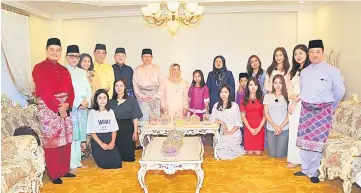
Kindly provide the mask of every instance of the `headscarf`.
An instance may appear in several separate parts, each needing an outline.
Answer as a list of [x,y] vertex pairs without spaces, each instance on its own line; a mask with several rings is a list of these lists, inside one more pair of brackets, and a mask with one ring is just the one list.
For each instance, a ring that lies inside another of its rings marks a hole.
[[[225,72],[227,71],[226,62],[224,57],[220,55],[219,55],[215,57],[213,63],[213,74],[215,78],[216,82],[217,87],[218,86],[222,85],[225,78]],[[221,69],[217,69],[215,66],[215,63],[217,58],[220,58],[222,60],[223,66]]]
[[[181,74],[181,68],[179,64],[175,63],[174,63],[170,65],[169,72],[169,79],[173,80],[174,81],[180,81],[182,79]],[[180,70],[179,76],[176,80],[172,75],[172,70],[174,66],[178,66]]]

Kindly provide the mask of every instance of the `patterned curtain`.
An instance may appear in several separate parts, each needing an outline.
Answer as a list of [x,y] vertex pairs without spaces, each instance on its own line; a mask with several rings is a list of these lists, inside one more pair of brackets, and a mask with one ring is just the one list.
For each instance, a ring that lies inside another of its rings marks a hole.
[[25,96],[30,99],[33,98],[34,85],[33,85],[31,73],[32,69],[30,51],[30,39],[29,24],[28,17],[26,16],[2,9],[2,35],[1,33],[2,41],[2,48],[5,56],[5,60],[9,69],[10,75],[11,75],[18,90]]

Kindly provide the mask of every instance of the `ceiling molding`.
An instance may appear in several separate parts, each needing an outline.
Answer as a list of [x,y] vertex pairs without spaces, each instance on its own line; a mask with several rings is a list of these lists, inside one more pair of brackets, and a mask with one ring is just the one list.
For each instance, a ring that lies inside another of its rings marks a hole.
[[125,17],[138,16],[142,16],[141,10],[139,9],[125,9],[123,10],[119,10],[91,11],[86,12],[70,13],[64,13],[54,14],[52,18],[55,19],[82,19],[97,18],[116,17]]
[[[204,10],[204,14],[220,14],[233,13],[272,12],[287,12],[310,11],[314,11],[330,2],[325,0],[324,2],[316,5],[307,3],[303,4],[299,4],[293,5],[279,3],[281,4],[263,5],[242,5],[220,6],[206,6]],[[121,17],[142,16],[141,9],[139,8],[112,10],[93,11],[77,12],[60,12],[55,14],[47,13],[37,9],[21,4],[21,2],[10,2],[9,5],[25,10],[33,14],[49,19],[84,19],[93,18],[116,17]],[[89,0],[62,0],[62,2],[81,3],[86,3],[86,4],[90,2],[94,4],[97,2]],[[141,2],[134,2],[133,0],[133,4]]]
[[131,0],[113,1],[95,0],[59,0],[60,2],[64,2],[75,3],[91,5],[100,6],[119,6],[136,5],[145,5],[151,3],[155,3],[158,1],[147,0],[149,1],[139,1]]
[[[116,6],[135,5],[144,5],[152,3],[164,3],[170,0],[120,0],[122,1],[116,0],[106,0],[108,1],[100,0],[59,0],[60,2],[75,3],[91,5],[102,6]],[[228,0],[224,1],[218,0],[197,0],[195,1],[197,2],[202,4],[203,3],[213,3],[226,2],[230,3],[235,2],[240,2],[240,0]],[[242,2],[256,2],[259,0],[242,0]],[[182,2],[191,2],[196,0],[182,0],[184,1]],[[287,0],[282,0],[285,1],[289,1]],[[295,1],[297,0],[293,0]]]
[[21,9],[26,11],[32,14],[48,19],[53,19],[52,16],[47,13],[35,8],[27,6],[21,3],[21,1],[7,1],[2,3]]
[[[237,13],[241,13],[264,12],[287,12],[308,11],[312,11],[316,9],[314,6],[301,6],[301,7],[286,5],[276,5],[268,6],[250,5],[245,6],[207,6],[204,10],[204,14],[216,14]],[[109,11],[91,11],[87,12],[69,13],[61,13],[53,15],[53,19],[80,19],[93,18],[116,17],[142,16],[141,9],[124,9],[126,10],[113,11],[115,10]]]

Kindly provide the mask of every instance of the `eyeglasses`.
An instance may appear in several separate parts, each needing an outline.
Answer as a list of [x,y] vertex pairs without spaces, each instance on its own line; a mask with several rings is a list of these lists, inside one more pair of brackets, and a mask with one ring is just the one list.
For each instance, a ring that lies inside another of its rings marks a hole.
[[66,55],[68,56],[72,59],[79,59],[81,57],[77,55]]

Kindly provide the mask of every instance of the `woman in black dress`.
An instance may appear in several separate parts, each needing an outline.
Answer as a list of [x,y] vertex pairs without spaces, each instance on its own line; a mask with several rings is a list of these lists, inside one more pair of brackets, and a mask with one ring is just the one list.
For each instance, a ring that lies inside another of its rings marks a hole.
[[110,108],[114,111],[115,115],[119,128],[117,132],[117,136],[115,144],[120,154],[123,161],[127,162],[131,162],[135,161],[135,153],[134,155],[135,147],[135,143],[138,139],[138,121],[143,115],[138,104],[137,100],[132,96],[128,96],[126,92],[126,86],[125,88],[126,83],[124,79],[120,79],[115,81],[114,86],[113,99],[109,103]]

